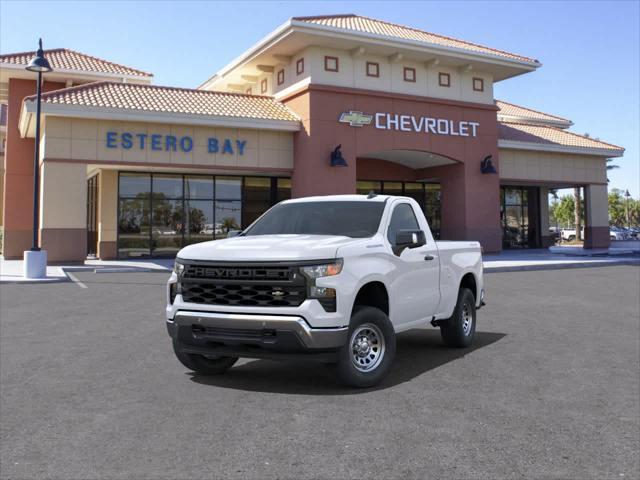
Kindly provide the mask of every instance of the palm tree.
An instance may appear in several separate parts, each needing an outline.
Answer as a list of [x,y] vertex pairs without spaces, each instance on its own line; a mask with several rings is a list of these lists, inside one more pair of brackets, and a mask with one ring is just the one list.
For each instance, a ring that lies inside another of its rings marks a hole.
[[[619,165],[611,164],[610,163],[611,161],[612,163],[614,159],[610,158],[606,160],[607,165],[606,166],[606,170],[608,171],[620,168]],[[609,179],[606,180],[609,182]]]

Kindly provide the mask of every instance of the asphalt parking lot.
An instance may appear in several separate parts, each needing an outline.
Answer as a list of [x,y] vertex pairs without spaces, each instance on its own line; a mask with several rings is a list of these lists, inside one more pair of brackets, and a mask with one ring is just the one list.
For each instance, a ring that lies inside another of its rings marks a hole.
[[418,330],[401,334],[393,372],[381,386],[363,391],[343,388],[325,366],[242,360],[224,376],[206,378],[190,374],[174,358],[163,320],[165,273],[75,274],[87,289],[75,283],[0,286],[0,478],[112,479],[283,478],[491,478],[638,478],[640,474],[640,268],[629,266],[569,270],[487,274],[488,306],[479,312],[476,345],[468,350],[451,350],[440,345],[438,330]]

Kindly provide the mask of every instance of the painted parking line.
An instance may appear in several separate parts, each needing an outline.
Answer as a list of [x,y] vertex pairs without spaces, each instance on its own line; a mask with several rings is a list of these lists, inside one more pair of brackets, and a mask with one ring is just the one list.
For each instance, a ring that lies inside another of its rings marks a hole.
[[88,288],[87,285],[80,281],[76,276],[69,272],[66,272],[68,277],[77,285],[81,288],[87,289]]

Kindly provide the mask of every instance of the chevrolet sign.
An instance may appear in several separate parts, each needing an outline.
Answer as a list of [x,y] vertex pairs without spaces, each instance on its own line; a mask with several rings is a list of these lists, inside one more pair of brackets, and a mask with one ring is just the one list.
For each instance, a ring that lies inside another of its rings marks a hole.
[[373,117],[372,115],[365,114],[359,111],[350,111],[348,112],[343,112],[339,118],[339,122],[343,123],[347,123],[353,127],[360,127],[371,124]]
[[391,130],[439,135],[467,137],[477,137],[480,123],[471,121],[456,121],[448,119],[426,117],[422,116],[417,117],[412,115],[401,115],[388,113],[378,112],[374,115],[370,114],[366,114],[360,111],[350,111],[341,113],[339,122],[346,123],[354,127],[361,127],[372,124],[376,129],[383,130]]

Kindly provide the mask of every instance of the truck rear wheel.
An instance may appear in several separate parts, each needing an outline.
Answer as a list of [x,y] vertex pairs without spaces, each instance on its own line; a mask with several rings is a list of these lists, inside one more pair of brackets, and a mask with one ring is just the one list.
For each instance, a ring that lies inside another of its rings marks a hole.
[[352,316],[346,345],[342,347],[339,353],[339,361],[337,367],[339,377],[347,385],[360,388],[369,387],[379,383],[387,373],[395,357],[396,341],[394,329],[387,315],[380,309],[366,306],[356,307]]
[[237,361],[239,357],[221,357],[211,358],[201,355],[185,353],[180,351],[176,339],[173,343],[174,352],[179,361],[187,368],[200,374],[207,375],[211,375],[222,374],[234,365]]
[[464,288],[460,288],[458,296],[457,303],[452,316],[445,322],[441,326],[441,337],[446,346],[462,348],[470,346],[474,336],[476,324],[476,315],[475,298],[471,290]]

